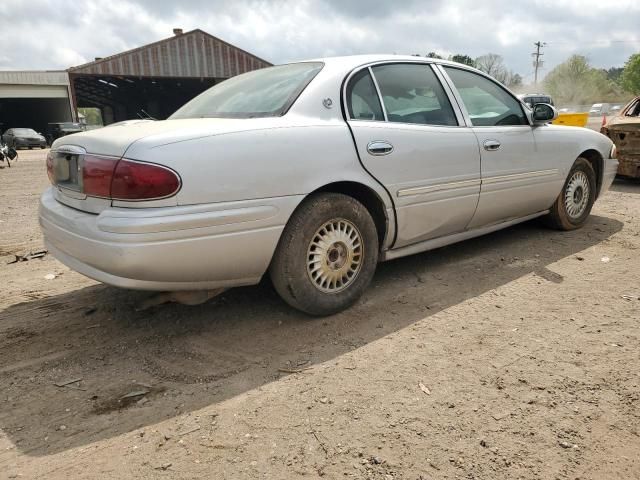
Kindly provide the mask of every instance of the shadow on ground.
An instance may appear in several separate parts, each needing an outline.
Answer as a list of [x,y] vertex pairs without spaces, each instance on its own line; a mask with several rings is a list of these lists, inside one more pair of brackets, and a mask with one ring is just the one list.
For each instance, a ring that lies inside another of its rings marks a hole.
[[640,179],[635,179],[619,177],[616,178],[611,186],[609,190],[622,193],[631,193],[640,194]]
[[[418,321],[530,273],[561,286],[564,277],[552,271],[550,265],[605,240],[623,228],[621,221],[593,215],[584,229],[572,232],[557,232],[544,229],[535,221],[473,240],[380,265],[372,286],[358,305],[346,312],[325,319],[312,319],[287,307],[266,282],[258,286],[232,290],[207,304],[195,307],[168,305],[137,313],[132,307],[149,294],[97,286],[14,305],[0,313],[1,342],[0,385],[3,406],[0,412],[0,426],[20,452],[35,456],[48,455],[108,438],[213,404],[272,382],[291,371],[330,360]],[[80,382],[62,388],[54,384],[81,378]],[[139,391],[149,391],[143,396],[125,397]]]

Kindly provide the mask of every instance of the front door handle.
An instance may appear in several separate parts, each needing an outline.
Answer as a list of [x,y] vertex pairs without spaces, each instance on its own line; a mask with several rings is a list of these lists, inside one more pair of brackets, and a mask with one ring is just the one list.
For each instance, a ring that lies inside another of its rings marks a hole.
[[384,141],[372,141],[367,145],[367,149],[368,153],[375,156],[379,156],[386,155],[392,152],[394,148],[393,145],[388,142]]
[[483,144],[485,150],[490,151],[496,151],[500,149],[501,144],[498,140],[488,139],[490,140],[485,140]]

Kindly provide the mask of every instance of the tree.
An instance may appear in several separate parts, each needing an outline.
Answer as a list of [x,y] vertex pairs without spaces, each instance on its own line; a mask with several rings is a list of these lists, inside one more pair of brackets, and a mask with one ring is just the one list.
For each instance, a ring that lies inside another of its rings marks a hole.
[[614,82],[608,79],[605,71],[591,67],[586,57],[579,55],[573,55],[563,63],[557,66],[545,77],[544,84],[547,92],[552,95],[558,104],[571,104],[575,105],[606,101],[613,101],[619,99],[620,93]]
[[503,56],[493,53],[489,53],[481,56],[475,59],[475,67],[502,82],[506,73],[506,69],[503,62]]
[[429,52],[426,56],[426,57],[431,58],[439,59],[443,59],[444,58],[435,52]]
[[523,82],[523,80],[522,76],[517,73],[512,72],[514,71],[509,71],[505,82],[504,82],[506,86],[512,89],[514,89],[522,86]]
[[615,82],[619,82],[624,69],[623,67],[612,67],[605,71],[608,79]]
[[470,56],[462,54],[454,54],[449,57],[449,60],[466,65],[473,67],[475,67],[475,62]]
[[504,64],[502,56],[493,53],[489,53],[475,59],[474,64],[475,67],[491,76],[501,83],[511,88],[521,86],[523,80],[520,75],[508,69]]
[[630,93],[636,95],[640,94],[640,53],[631,55],[631,56],[625,64],[624,70],[621,76],[621,83],[623,88]]

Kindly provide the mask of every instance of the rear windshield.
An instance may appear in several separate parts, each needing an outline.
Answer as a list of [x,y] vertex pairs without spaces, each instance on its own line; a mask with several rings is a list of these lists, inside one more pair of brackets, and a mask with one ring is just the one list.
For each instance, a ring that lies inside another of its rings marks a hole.
[[304,89],[323,67],[323,63],[315,62],[306,62],[270,67],[250,72],[228,79],[204,92],[186,104],[169,117],[170,119],[211,117],[238,118],[270,117],[283,115],[290,107]]

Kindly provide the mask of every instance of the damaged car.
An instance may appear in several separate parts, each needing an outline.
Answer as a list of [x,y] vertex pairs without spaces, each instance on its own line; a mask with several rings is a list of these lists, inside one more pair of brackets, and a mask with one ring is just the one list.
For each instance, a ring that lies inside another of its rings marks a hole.
[[187,103],[166,120],[134,122],[62,137],[55,141],[46,162],[51,185],[41,197],[39,217],[47,249],[65,265],[96,280],[120,287],[171,292],[212,290],[258,283],[267,274],[281,297],[292,306],[311,315],[331,315],[353,305],[368,288],[378,263],[452,244],[542,216],[555,229],[572,230],[584,225],[597,198],[608,190],[618,166],[612,141],[599,133],[585,128],[550,125],[558,114],[553,106],[541,103],[530,109],[498,81],[473,68],[444,60],[410,56],[370,55],[319,59],[264,68],[224,80]]
[[601,129],[601,133],[609,137],[614,143],[617,149],[617,155],[619,163],[618,175],[631,178],[640,178],[640,95],[631,101],[621,110],[619,114],[610,119]]

